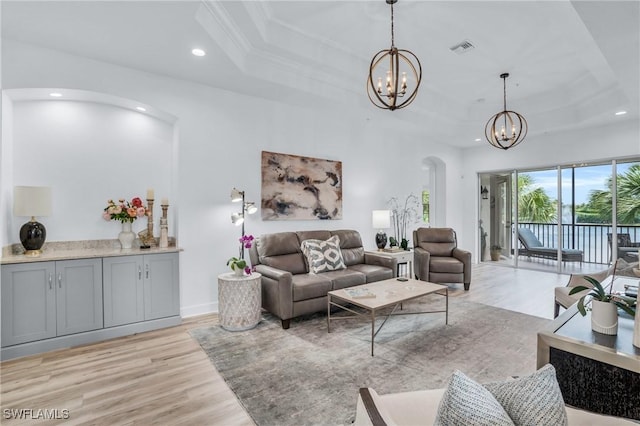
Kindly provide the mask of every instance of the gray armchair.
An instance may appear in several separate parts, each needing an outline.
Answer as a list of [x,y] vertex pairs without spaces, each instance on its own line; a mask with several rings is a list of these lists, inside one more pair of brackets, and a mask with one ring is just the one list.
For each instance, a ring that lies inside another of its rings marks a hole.
[[457,240],[455,231],[450,228],[419,228],[413,232],[414,250],[414,268],[416,277],[420,280],[436,283],[464,283],[464,290],[469,290],[471,277],[471,253],[457,247]]

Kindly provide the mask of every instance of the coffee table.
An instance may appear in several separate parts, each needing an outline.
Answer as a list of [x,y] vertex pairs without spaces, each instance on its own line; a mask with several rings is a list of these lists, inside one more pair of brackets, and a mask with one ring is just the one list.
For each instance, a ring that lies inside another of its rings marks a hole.
[[[386,280],[328,292],[327,319],[327,331],[331,333],[331,321],[361,317],[370,317],[371,323],[371,356],[374,356],[374,341],[377,334],[391,316],[411,314],[434,313],[445,312],[445,324],[448,324],[448,286],[410,279],[402,282],[394,278]],[[445,295],[445,310],[415,312],[395,312],[399,306],[402,310],[402,303],[431,294]],[[393,308],[376,331],[375,326],[376,314],[389,307]],[[331,317],[331,309],[332,305],[356,315]],[[348,293],[353,289],[372,293],[376,297],[354,297]],[[359,312],[352,307],[360,308],[363,312]]]

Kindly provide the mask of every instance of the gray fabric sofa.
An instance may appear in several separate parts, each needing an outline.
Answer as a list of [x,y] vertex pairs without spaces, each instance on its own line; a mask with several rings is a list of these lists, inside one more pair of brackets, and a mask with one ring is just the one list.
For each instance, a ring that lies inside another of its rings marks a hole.
[[[290,319],[298,316],[327,310],[327,293],[330,291],[396,277],[397,259],[375,253],[365,253],[359,233],[355,230],[315,231],[285,232],[261,235],[249,250],[251,263],[262,276],[262,307],[281,319],[283,329],[289,329]],[[347,268],[312,275],[301,249],[301,242],[308,239],[326,240],[335,235],[340,238],[340,250]]]

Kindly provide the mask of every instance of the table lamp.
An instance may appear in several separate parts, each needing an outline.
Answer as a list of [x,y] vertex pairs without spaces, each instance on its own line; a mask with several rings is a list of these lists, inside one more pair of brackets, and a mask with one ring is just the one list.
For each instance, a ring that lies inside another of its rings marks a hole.
[[52,207],[52,192],[50,187],[15,186],[14,191],[14,206],[13,211],[15,216],[30,216],[31,220],[22,226],[19,233],[21,243],[25,249],[25,255],[35,257],[41,255],[41,250],[46,238],[46,230],[43,224],[36,221],[35,216],[50,216]]
[[387,236],[384,230],[390,227],[390,210],[373,210],[372,213],[372,224],[373,228],[379,229],[375,239],[379,251],[383,250],[387,243]]

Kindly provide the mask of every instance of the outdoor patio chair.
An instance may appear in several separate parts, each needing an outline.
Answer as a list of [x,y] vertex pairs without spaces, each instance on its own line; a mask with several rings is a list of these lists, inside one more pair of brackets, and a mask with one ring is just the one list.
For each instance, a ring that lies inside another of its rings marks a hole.
[[[531,230],[527,228],[518,228],[518,238],[523,247],[518,250],[518,254],[529,257],[533,257],[557,260],[557,248],[544,247],[542,244]],[[562,262],[578,262],[582,263],[583,259],[583,251],[574,249],[562,249]]]
[[[638,262],[638,251],[640,247],[640,242],[632,242],[631,238],[629,233],[617,233],[617,258],[621,258],[630,263],[634,262]],[[607,235],[610,251],[612,254],[612,234],[608,233]]]

